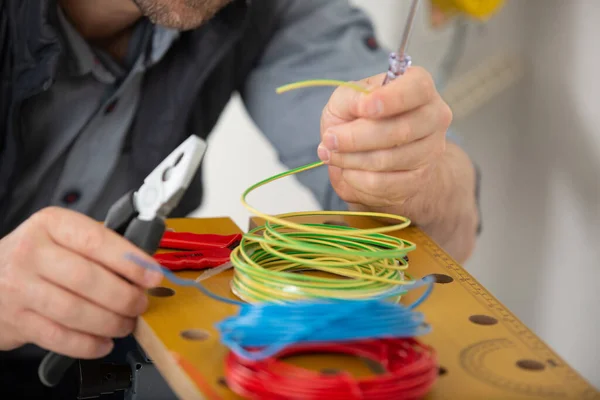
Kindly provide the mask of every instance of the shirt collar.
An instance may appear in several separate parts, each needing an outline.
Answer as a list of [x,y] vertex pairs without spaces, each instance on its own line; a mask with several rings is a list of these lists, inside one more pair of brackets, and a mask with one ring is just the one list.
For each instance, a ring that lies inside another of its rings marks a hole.
[[[58,6],[58,18],[68,46],[69,62],[70,72],[75,76],[82,76],[91,73],[95,75],[97,79],[111,83],[115,82],[115,76],[108,69],[104,67],[98,56],[84,38],[78,32],[65,15],[60,6]],[[180,35],[180,31],[173,29],[155,25],[152,27],[151,48],[148,54],[144,51],[139,52],[138,60],[134,64],[140,66],[150,66],[160,61]]]

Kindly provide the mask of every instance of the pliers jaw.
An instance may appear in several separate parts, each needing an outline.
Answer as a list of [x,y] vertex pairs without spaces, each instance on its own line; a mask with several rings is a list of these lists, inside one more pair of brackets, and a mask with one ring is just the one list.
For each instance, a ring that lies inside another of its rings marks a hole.
[[197,136],[192,135],[180,145],[147,176],[142,185],[133,197],[134,206],[138,213],[138,219],[150,221],[157,217],[166,218],[177,205],[189,186],[203,158],[206,148],[206,143]]

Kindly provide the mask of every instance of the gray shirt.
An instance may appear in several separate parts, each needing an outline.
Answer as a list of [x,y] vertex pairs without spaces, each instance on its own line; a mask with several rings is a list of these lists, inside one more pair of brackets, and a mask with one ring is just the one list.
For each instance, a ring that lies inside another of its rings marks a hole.
[[[162,57],[178,37],[178,32],[143,22],[138,25],[124,65],[118,65],[102,52],[92,49],[61,13],[61,23],[65,50],[54,85],[50,90],[29,101],[25,110],[25,136],[26,159],[25,174],[15,189],[9,223],[14,227],[38,209],[50,205],[58,205],[82,212],[99,220],[103,219],[111,202],[130,187],[128,171],[130,163],[125,139],[136,112],[144,71]],[[297,80],[321,78],[354,80],[384,72],[387,68],[388,51],[377,46],[369,19],[363,12],[349,6],[347,0],[283,0],[277,3],[280,18],[278,31],[270,40],[259,64],[253,69],[241,90],[244,103],[250,116],[277,151],[281,162],[291,168],[318,161],[316,149],[320,141],[319,116],[334,89],[326,87],[303,90],[277,95],[273,88]],[[332,190],[326,168],[318,168],[298,175],[296,179],[309,188],[324,209],[343,209],[347,206]]]
[[[12,205],[9,214],[9,222],[12,228],[35,211],[49,205],[65,206],[100,219],[104,217],[108,204],[101,204],[108,191],[125,191],[128,161],[127,153],[123,151],[124,141],[136,111],[145,69],[158,62],[178,35],[177,31],[155,26],[144,20],[136,26],[127,54],[122,63],[117,63],[108,55],[89,46],[72,25],[59,7],[60,32],[65,51],[58,70],[55,82],[51,89],[26,103],[24,113],[25,172],[14,191]],[[150,46],[151,52],[144,51]]]

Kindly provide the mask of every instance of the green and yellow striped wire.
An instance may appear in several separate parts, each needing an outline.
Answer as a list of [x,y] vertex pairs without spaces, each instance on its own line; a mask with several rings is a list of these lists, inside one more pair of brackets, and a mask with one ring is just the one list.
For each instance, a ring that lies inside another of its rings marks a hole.
[[[402,216],[370,212],[330,211],[296,212],[273,216],[263,213],[249,205],[246,199],[250,193],[271,182],[315,168],[323,166],[323,162],[316,162],[275,175],[253,185],[243,192],[241,202],[251,213],[264,220],[265,224],[245,234],[241,243],[231,254],[231,261],[235,269],[234,278],[231,284],[233,293],[248,303],[267,302],[290,302],[309,299],[365,299],[386,297],[386,292],[397,291],[398,286],[412,283],[406,271],[409,262],[404,257],[415,248],[415,244],[386,234],[403,229],[410,225],[410,220]],[[357,216],[389,219],[398,223],[376,228],[362,229],[324,224],[292,222],[296,217],[320,217],[324,216]],[[347,86],[366,92],[364,88],[352,83],[329,80],[299,82],[283,86],[277,89],[278,94],[294,89],[318,86]]]

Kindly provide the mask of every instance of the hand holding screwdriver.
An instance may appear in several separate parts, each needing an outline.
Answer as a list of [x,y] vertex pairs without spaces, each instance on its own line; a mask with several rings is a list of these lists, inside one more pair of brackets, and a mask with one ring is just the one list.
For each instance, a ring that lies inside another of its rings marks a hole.
[[474,245],[478,222],[478,208],[476,202],[476,173],[469,156],[457,145],[445,137],[452,120],[452,112],[437,90],[432,76],[423,68],[410,66],[410,58],[404,53],[419,0],[413,0],[411,10],[398,54],[391,54],[390,71],[355,82],[367,90],[367,94],[345,86],[335,90],[323,110],[321,120],[321,142],[318,148],[318,156],[328,167],[330,181],[336,193],[353,210],[385,213],[405,216],[431,236],[457,260],[462,263],[469,257]]

